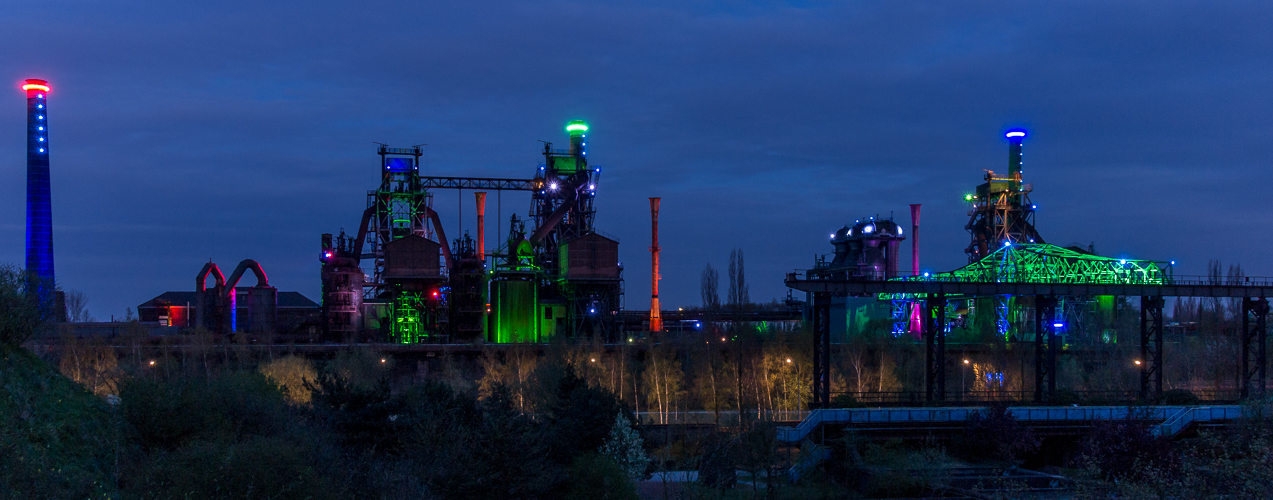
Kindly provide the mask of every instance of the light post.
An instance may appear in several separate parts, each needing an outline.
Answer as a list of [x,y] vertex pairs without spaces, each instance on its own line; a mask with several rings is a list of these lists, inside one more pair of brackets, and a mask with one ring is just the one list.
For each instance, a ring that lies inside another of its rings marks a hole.
[[963,359],[964,368],[961,373],[961,399],[966,393],[966,375],[967,369],[970,363],[968,358]]

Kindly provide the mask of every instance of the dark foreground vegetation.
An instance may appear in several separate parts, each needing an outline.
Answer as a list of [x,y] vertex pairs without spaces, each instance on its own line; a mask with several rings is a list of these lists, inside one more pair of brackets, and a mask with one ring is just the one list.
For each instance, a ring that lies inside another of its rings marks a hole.
[[[19,278],[0,291],[0,499],[36,498],[157,499],[359,499],[756,498],[916,498],[964,492],[987,498],[1028,498],[1039,492],[1038,477],[1014,472],[1026,469],[1048,473],[1042,484],[1081,498],[1268,498],[1273,478],[1273,416],[1266,402],[1251,404],[1241,425],[1203,431],[1171,441],[1151,435],[1152,424],[1133,411],[1129,419],[1103,423],[1083,438],[1038,436],[1012,418],[1004,406],[991,406],[957,435],[930,436],[907,441],[875,439],[832,431],[819,434],[821,445],[784,446],[775,439],[774,411],[807,407],[807,340],[799,332],[762,338],[753,332],[724,332],[719,343],[672,344],[615,352],[584,344],[551,345],[540,353],[513,350],[468,361],[438,359],[430,371],[402,366],[370,350],[351,349],[321,360],[209,341],[194,333],[192,342],[156,347],[126,335],[111,344],[67,340],[37,356],[22,345],[49,327],[24,296]],[[874,385],[899,384],[909,351],[891,346],[846,359],[876,359]],[[720,425],[668,426],[678,412],[703,409],[714,413]],[[1170,402],[1190,405],[1191,394],[1180,390]],[[853,383],[865,378],[870,365],[850,373]],[[633,408],[648,412],[637,425]],[[726,419],[729,410],[752,417]]]

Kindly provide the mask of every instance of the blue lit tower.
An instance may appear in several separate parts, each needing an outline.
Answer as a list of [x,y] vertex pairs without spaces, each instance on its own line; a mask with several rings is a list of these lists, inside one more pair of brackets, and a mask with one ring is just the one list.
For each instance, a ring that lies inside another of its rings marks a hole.
[[26,270],[47,283],[54,283],[54,263],[52,235],[50,173],[47,114],[47,95],[50,89],[46,81],[37,79],[28,79],[22,87],[26,91],[28,118],[27,177]]

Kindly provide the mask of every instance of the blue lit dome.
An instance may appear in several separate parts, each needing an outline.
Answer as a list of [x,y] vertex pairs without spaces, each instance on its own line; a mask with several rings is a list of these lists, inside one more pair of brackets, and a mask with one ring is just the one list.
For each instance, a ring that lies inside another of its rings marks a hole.
[[887,238],[903,238],[903,228],[892,220],[883,220],[867,219],[856,222],[851,228],[847,226],[836,232],[837,239],[850,238],[872,239]]

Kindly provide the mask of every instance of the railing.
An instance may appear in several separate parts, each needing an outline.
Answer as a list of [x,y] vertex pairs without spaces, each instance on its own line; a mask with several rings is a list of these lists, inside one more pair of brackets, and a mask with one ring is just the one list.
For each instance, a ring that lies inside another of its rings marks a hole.
[[[1100,420],[1112,420],[1125,419],[1131,416],[1159,422],[1152,431],[1158,436],[1173,436],[1195,422],[1225,422],[1241,418],[1243,414],[1242,406],[1185,407],[1181,406],[1153,406],[1133,408],[1125,406],[1096,406],[1092,407],[1014,407],[1007,410],[1018,421],[1028,423],[1058,422],[1089,423]],[[777,436],[780,441],[795,442],[802,440],[820,425],[827,424],[853,425],[858,424],[883,425],[936,424],[957,424],[965,422],[974,415],[981,412],[982,408],[943,408],[850,409],[837,409],[815,410],[795,427],[779,427]],[[1144,412],[1134,416],[1131,411]]]
[[[648,425],[712,425],[718,423],[717,412],[709,411],[687,411],[667,412],[648,411],[635,413],[639,424]],[[811,411],[783,410],[764,411],[750,410],[743,413],[752,421],[775,422],[799,422],[805,419],[810,415]],[[737,425],[738,421],[738,411],[720,411],[719,416],[719,424],[728,426]]]
[[[1166,275],[1156,282],[1148,282],[1138,283],[1129,281],[1125,283],[1099,283],[1060,278],[1056,279],[1043,279],[1019,280],[1003,277],[988,281],[971,277],[928,275],[912,275],[889,277],[883,273],[864,273],[855,275],[845,275],[843,281],[866,282],[896,281],[945,283],[996,283],[1019,284],[1107,284],[1188,286],[1273,287],[1273,277],[1244,277],[1236,279],[1197,275]],[[787,281],[816,280],[836,281],[841,280],[827,275],[838,273],[824,268],[809,270],[797,270],[787,274]]]
[[[979,404],[995,402],[1024,402],[1035,403],[1035,391],[981,390],[949,391],[945,392],[944,401],[932,403],[942,405]],[[837,396],[849,396],[855,404],[864,406],[879,405],[927,405],[925,391],[842,391],[830,393],[833,404]],[[1065,391],[1064,395],[1077,396],[1078,401],[1065,402],[1061,404],[1069,404],[1085,402],[1118,403],[1133,403],[1140,399],[1139,390],[1091,390],[1089,391]],[[1219,390],[1193,390],[1189,391],[1200,401],[1211,402],[1233,402],[1241,398],[1237,389],[1221,389]]]
[[382,146],[378,149],[380,153],[389,154],[402,154],[418,156],[422,155],[423,153],[421,148],[393,148]]

